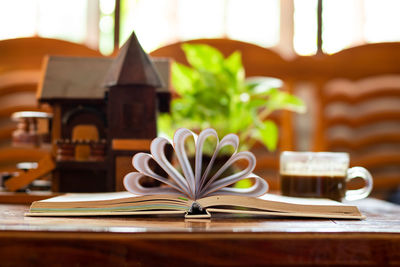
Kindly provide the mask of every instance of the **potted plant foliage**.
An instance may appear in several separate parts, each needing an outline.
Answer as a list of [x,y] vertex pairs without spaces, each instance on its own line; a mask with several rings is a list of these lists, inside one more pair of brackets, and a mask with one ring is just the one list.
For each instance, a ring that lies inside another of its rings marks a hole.
[[239,136],[240,144],[239,150],[248,150],[258,141],[265,145],[270,151],[275,150],[278,142],[278,126],[267,117],[275,110],[288,110],[296,112],[305,112],[305,106],[301,100],[295,96],[281,90],[281,80],[264,77],[245,78],[245,70],[243,66],[240,52],[235,52],[226,58],[215,48],[201,44],[184,44],[182,47],[189,63],[190,67],[174,62],[172,66],[172,83],[179,97],[172,100],[170,114],[162,114],[158,120],[158,128],[161,134],[171,137],[176,129],[182,127],[191,129],[196,132],[209,127],[215,128],[221,138],[229,133],[235,133]]

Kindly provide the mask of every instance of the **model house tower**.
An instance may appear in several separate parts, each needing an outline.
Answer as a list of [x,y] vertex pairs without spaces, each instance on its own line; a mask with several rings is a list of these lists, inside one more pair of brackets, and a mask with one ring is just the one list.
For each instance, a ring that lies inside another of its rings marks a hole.
[[[156,89],[162,87],[162,83],[154,65],[148,56],[143,50],[134,34],[132,35],[120,50],[117,57],[113,62],[106,77],[105,84],[108,89],[107,105],[108,123],[109,163],[110,170],[109,175],[116,177],[117,183],[122,180],[124,173],[122,165],[130,163],[130,159],[135,153],[149,149],[151,140],[156,137],[157,132],[156,127],[156,116],[157,100]],[[126,160],[127,155],[129,160]]]

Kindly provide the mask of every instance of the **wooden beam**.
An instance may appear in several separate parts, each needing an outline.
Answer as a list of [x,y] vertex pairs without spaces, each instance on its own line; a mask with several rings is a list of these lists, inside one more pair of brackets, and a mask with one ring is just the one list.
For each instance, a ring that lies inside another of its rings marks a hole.
[[115,150],[133,150],[138,151],[142,150],[149,151],[150,149],[151,141],[153,140],[147,139],[113,139],[112,142],[112,149]]
[[317,54],[323,54],[322,45],[323,40],[322,39],[322,26],[323,22],[322,17],[322,11],[323,7],[322,0],[318,0],[317,13]]
[[119,50],[120,32],[120,5],[121,1],[119,0],[115,0],[115,4],[114,19],[114,52]]

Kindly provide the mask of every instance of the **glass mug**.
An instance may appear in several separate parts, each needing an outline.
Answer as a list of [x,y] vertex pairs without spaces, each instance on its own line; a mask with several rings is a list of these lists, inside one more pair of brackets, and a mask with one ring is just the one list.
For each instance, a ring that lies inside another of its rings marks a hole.
[[[280,157],[280,175],[281,191],[282,195],[297,197],[327,198],[339,201],[343,199],[348,200],[355,200],[365,198],[370,194],[373,186],[373,182],[371,174],[364,167],[355,167],[349,168],[349,154],[340,152],[299,152],[283,151]],[[346,190],[346,183],[355,178],[362,178],[365,182],[365,186],[359,189],[351,190]]]

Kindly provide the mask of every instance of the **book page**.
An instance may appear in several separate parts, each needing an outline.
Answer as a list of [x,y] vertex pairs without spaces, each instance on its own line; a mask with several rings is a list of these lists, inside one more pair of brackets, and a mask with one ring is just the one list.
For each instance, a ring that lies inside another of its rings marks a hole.
[[132,193],[125,191],[126,192],[96,193],[70,193],[43,200],[39,201],[42,202],[73,202],[94,201],[103,201],[120,199],[134,197],[138,197],[137,195],[133,195]]
[[[214,163],[219,150],[217,149],[221,146],[219,141],[217,132],[213,129],[209,128],[210,129],[203,130],[199,135],[197,139],[196,145],[195,158],[195,187],[196,185],[195,195],[196,199],[198,197],[202,189],[206,179]],[[202,175],[203,161],[202,163],[203,157],[203,153],[204,145],[206,141],[209,137],[214,137],[216,140],[216,149],[211,157],[211,159],[204,171]]]
[[[198,136],[189,130],[184,128],[179,128],[175,133],[173,140],[173,147],[181,169],[184,175],[184,178],[188,187],[188,196],[193,199],[195,198],[195,192],[196,188],[195,177],[194,173],[189,161],[188,156],[186,152],[185,145],[186,139],[193,137],[195,145],[197,142]],[[178,177],[170,176],[174,179],[177,179]],[[195,163],[197,166],[197,157]],[[178,171],[179,175],[180,177],[180,173]]]
[[143,196],[134,195],[129,192],[109,192],[105,193],[71,193],[39,201],[32,203],[31,207],[65,207],[69,208],[80,207],[98,207],[115,206],[144,205],[142,204],[151,205],[159,205],[170,204],[190,207],[193,201],[178,195],[165,195]]
[[318,198],[305,198],[291,197],[273,194],[263,194],[265,195],[258,197],[261,199],[265,200],[269,200],[279,202],[290,203],[294,204],[307,205],[344,205],[343,203],[328,199]]
[[356,206],[346,205],[335,201],[315,199],[291,198],[275,195],[268,194],[258,198],[242,196],[225,195],[208,197],[195,201],[203,208],[213,208],[230,206],[231,207],[248,208],[246,209],[286,212],[301,214],[319,213],[322,214],[360,214]]
[[[172,144],[168,139],[162,137],[158,137],[153,140],[150,147],[151,155],[146,153],[137,153],[133,158],[133,166],[139,172],[132,172],[126,175],[124,179],[124,185],[126,189],[134,194],[141,195],[178,194],[193,200],[200,199],[206,196],[221,194],[256,196],[264,194],[268,189],[268,185],[266,181],[260,177],[252,174],[256,164],[255,156],[251,152],[245,151],[241,152],[237,152],[239,145],[239,139],[237,135],[233,134],[225,135],[220,142],[217,134],[214,129],[206,129],[200,132],[199,136],[189,130],[184,128],[179,128],[175,133]],[[208,138],[216,138],[216,143],[215,150],[207,167],[202,169],[204,144]],[[232,154],[221,167],[212,172],[213,165],[221,150],[227,146],[231,146],[234,152]],[[195,162],[194,171],[189,161],[185,146],[185,142],[189,137],[193,137],[195,149]],[[166,187],[145,187],[141,185],[140,181],[145,175],[157,180],[168,186]],[[226,170],[237,162],[242,160],[247,161],[248,165],[241,170],[225,177],[221,177]],[[175,152],[179,166],[175,167],[171,163],[167,158],[165,154],[165,147],[170,144]],[[228,188],[239,180],[250,178],[255,181],[250,188]],[[163,177],[155,173],[149,166],[149,160],[153,160],[166,172],[168,177]],[[209,173],[214,173],[211,178]]]
[[[203,197],[201,195],[213,181],[219,177],[224,171],[233,164],[227,162],[222,166],[220,170],[213,175],[213,177],[208,177],[211,169],[219,153],[224,147],[228,146],[232,146],[234,151],[231,157],[228,161],[236,154],[239,144],[239,139],[237,135],[233,134],[228,134],[219,142],[217,135],[217,143],[216,148],[208,165],[206,169],[200,179],[199,190],[199,197]],[[196,153],[199,152],[196,156],[196,163],[198,158],[201,160],[202,156],[200,152],[202,152],[202,146],[199,150],[200,145],[203,145],[206,138],[212,134],[218,134],[212,129],[207,129],[201,132],[200,136],[202,136],[204,131],[204,141],[200,138],[201,143],[197,144],[199,145],[196,149]]]
[[88,212],[78,211],[73,211],[53,212],[49,211],[45,212],[38,212],[30,211],[24,214],[25,216],[38,217],[54,217],[61,216],[59,217],[72,216],[80,216],[78,217],[87,216],[127,216],[136,215],[134,216],[149,215],[178,215],[185,214],[187,210],[161,210],[159,211],[92,211]]
[[[221,168],[208,182],[202,190],[200,197],[204,197],[209,194],[223,188],[233,184],[249,176],[254,169],[256,164],[256,160],[254,155],[249,152],[239,152],[232,155],[231,157]],[[245,160],[249,163],[245,169],[231,175],[218,179],[221,174],[229,167],[239,160]]]
[[321,218],[344,219],[363,219],[366,217],[359,213],[351,213],[353,214],[341,213],[343,214],[337,213],[334,214],[330,213],[322,213],[304,212],[298,213],[300,212],[288,212],[270,211],[258,210],[260,211],[231,209],[212,208],[206,209],[211,213],[219,213],[240,214],[255,215],[264,216],[268,216],[277,217],[275,216],[283,217],[281,216],[288,217],[300,217],[317,218]]
[[32,203],[29,214],[44,214],[49,217],[52,214],[64,215],[68,216],[72,214],[74,215],[81,214],[92,215],[135,214],[145,214],[142,212],[147,212],[150,214],[165,214],[166,211],[178,213],[187,212],[191,207],[193,201],[177,196],[160,195],[154,196],[134,196],[128,192],[118,192],[114,193],[81,193],[67,194]]

